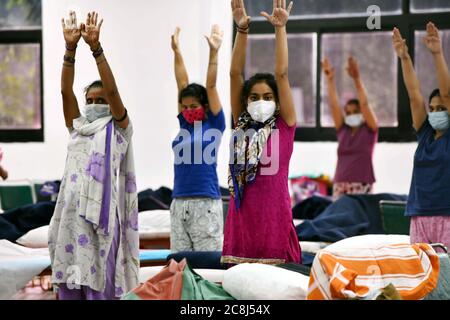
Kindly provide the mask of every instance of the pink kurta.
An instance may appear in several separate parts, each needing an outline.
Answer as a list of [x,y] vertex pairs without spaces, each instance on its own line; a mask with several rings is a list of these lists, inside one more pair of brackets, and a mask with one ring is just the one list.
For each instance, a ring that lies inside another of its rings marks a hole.
[[[224,242],[222,254],[222,262],[235,264],[249,262],[275,264],[293,262],[299,263],[301,261],[299,241],[293,223],[292,212],[288,186],[288,177],[289,163],[293,149],[295,126],[289,127],[280,116],[276,121],[276,125],[279,135],[279,150],[277,158],[276,150],[272,150],[272,139],[268,139],[266,146],[271,163],[265,165],[260,162],[255,180],[244,187],[244,191],[240,206],[237,211],[233,197],[230,201],[224,232]],[[274,175],[261,175],[261,166],[270,167],[278,159],[279,168]],[[272,132],[272,137],[277,137]]]

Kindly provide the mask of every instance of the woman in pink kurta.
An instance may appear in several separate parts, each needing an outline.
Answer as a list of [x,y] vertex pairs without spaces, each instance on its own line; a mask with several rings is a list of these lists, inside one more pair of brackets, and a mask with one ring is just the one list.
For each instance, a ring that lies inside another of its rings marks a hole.
[[339,102],[335,80],[334,78],[335,74],[334,69],[326,57],[322,63],[322,66],[327,82],[328,101],[331,109],[331,113],[337,133],[338,147],[338,157],[335,175],[333,181],[333,199],[336,200],[341,196],[347,194],[368,194],[372,193],[372,189],[375,178],[372,161],[374,148],[378,139],[378,125],[376,117],[369,103],[365,87],[360,76],[359,67],[357,62],[353,57],[349,57],[347,71],[349,75],[353,80],[358,94],[358,99],[352,99],[348,101],[342,111]]
[[244,83],[243,74],[245,63],[245,51],[250,18],[246,15],[243,0],[233,0],[232,5],[234,18],[237,25],[237,31],[231,69],[231,101],[235,127],[231,141],[232,157],[230,162],[229,181],[230,191],[232,196],[225,225],[222,263],[236,264],[248,262],[274,264],[293,262],[301,263],[299,241],[293,224],[288,185],[288,175],[289,163],[292,152],[296,123],[295,110],[288,78],[288,50],[285,26],[293,3],[286,8],[285,1],[275,2],[272,15],[261,13],[275,26],[276,54],[275,75],[257,73]]

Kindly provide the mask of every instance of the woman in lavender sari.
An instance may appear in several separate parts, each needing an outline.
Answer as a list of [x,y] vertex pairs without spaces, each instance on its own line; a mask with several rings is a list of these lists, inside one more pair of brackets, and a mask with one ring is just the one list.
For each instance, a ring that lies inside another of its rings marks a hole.
[[[54,214],[50,224],[49,237],[49,247],[52,265],[52,280],[57,290],[59,299],[116,299],[138,285],[139,259],[139,241],[137,221],[137,198],[132,145],[132,127],[117,89],[114,78],[99,41],[100,28],[103,20],[97,23],[98,15],[94,12],[88,14],[86,22],[78,25],[74,11],[70,13],[70,17],[62,23],[66,47],[61,80],[64,117],[70,136],[64,174]],[[76,97],[73,91],[75,55],[78,41],[82,37],[90,47],[97,65],[101,81],[95,81],[85,89],[86,105],[80,114]]]

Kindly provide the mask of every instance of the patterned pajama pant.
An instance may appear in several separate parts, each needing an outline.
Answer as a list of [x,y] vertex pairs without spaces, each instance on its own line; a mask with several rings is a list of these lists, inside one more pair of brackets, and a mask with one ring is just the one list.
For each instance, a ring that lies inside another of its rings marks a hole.
[[372,184],[368,184],[356,182],[338,182],[333,184],[333,201],[337,200],[340,196],[347,194],[371,194],[373,185]]
[[[447,249],[450,249],[450,216],[414,216],[411,218],[410,233],[410,243],[426,243],[431,244],[436,243],[440,243],[447,247]],[[443,250],[435,248],[437,252],[442,252]]]
[[189,251],[221,251],[223,243],[223,207],[221,199],[201,198],[178,198],[173,200],[170,207],[171,217],[171,224],[170,247],[172,252]]

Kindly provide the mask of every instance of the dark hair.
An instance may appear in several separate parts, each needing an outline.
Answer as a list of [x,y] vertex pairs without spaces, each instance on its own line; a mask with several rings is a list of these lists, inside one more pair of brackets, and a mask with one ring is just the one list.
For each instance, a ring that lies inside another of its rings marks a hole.
[[278,98],[278,89],[274,75],[269,73],[257,73],[251,77],[247,80],[244,83],[241,96],[241,102],[243,106],[247,107],[247,103],[248,97],[250,94],[251,90],[255,84],[261,83],[265,83],[271,88],[273,92],[275,97],[275,101],[278,103],[279,99]]
[[435,89],[431,92],[431,93],[429,97],[429,104],[430,104],[432,99],[435,97],[440,97],[440,92],[438,88],[437,88]]
[[359,109],[360,107],[360,103],[358,99],[351,99],[347,101],[346,106],[349,105],[354,104],[352,105],[356,105]]
[[101,80],[96,80],[84,88],[84,94],[86,99],[87,97],[87,95],[90,90],[94,88],[103,88],[103,85]]
[[206,88],[204,86],[194,83],[192,83],[180,91],[178,99],[178,101],[181,105],[182,99],[186,97],[192,97],[198,99],[200,104],[205,107],[209,104],[207,94]]

